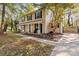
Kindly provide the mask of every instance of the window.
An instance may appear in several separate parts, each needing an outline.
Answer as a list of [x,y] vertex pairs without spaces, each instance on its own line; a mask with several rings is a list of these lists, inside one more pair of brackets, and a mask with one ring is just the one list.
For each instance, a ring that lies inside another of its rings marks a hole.
[[40,11],[36,11],[35,15],[35,19],[40,18],[42,18],[42,11],[38,10]]
[[32,14],[27,16],[27,20],[32,20]]

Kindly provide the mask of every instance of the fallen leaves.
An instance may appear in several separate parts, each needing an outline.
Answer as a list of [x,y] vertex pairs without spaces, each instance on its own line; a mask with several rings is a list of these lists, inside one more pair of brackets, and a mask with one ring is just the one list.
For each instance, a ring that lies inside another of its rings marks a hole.
[[[5,37],[2,37],[2,39],[0,38],[1,41],[0,41],[1,47],[0,48],[1,48],[0,50],[0,54],[1,56],[46,56],[46,55],[50,55],[50,54],[53,48],[54,48],[54,46],[52,46],[29,39],[23,40],[14,35],[4,35]],[[2,39],[3,39],[3,40]],[[4,46],[3,45],[4,45]],[[2,46],[3,46],[3,47]],[[2,47],[2,48],[1,47]]]

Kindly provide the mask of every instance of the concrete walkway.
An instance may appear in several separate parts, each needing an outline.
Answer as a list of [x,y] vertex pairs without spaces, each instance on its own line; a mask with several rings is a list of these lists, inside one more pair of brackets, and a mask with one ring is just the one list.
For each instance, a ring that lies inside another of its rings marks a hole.
[[55,45],[55,47],[51,54],[51,56],[79,56],[79,34],[71,33],[64,33],[62,37]]

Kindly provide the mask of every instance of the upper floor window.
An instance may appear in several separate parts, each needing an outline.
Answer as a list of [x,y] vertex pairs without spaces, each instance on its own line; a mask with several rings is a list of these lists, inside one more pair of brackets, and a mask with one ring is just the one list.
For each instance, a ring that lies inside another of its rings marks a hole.
[[43,11],[39,10],[35,12],[35,19],[40,18],[42,18],[42,12]]
[[27,15],[27,20],[32,20],[32,13],[31,15]]

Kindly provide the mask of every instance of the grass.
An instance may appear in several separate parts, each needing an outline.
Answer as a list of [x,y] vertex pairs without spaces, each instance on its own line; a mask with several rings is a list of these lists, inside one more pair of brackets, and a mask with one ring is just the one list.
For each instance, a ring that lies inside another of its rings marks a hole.
[[5,35],[0,35],[0,55],[3,56],[47,56],[51,54],[52,48],[54,48],[54,46],[49,45],[39,42],[29,39],[30,40],[24,40],[20,39],[23,37],[13,34],[3,34]]

